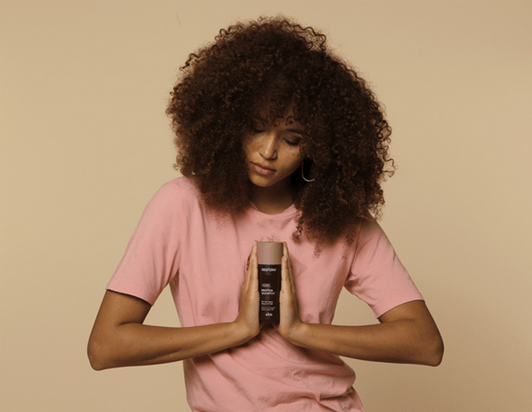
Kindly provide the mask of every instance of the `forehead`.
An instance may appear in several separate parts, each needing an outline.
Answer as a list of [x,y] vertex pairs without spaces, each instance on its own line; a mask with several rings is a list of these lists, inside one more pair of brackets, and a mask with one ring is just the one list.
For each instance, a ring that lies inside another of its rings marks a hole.
[[253,120],[261,123],[262,124],[272,124],[276,126],[278,125],[293,126],[297,127],[304,128],[304,125],[301,120],[297,118],[295,114],[293,105],[288,105],[283,110],[268,108],[264,107],[256,112],[253,117]]

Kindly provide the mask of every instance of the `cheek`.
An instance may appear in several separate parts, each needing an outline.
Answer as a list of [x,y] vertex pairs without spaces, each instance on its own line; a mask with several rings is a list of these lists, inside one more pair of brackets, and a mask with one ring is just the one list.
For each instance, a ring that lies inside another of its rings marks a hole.
[[292,172],[299,168],[303,160],[303,156],[299,153],[290,156],[290,159],[287,159],[287,163],[286,163],[288,167]]
[[247,158],[252,151],[252,143],[250,139],[243,139],[242,142],[242,147],[244,154],[245,154]]

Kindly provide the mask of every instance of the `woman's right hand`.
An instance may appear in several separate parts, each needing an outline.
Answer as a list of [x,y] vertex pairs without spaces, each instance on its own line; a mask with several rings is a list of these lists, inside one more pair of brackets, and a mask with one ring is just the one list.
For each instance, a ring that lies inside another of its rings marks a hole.
[[249,260],[246,279],[242,287],[241,306],[236,320],[232,322],[188,327],[168,327],[145,325],[144,321],[151,307],[149,303],[133,296],[110,291],[106,291],[89,340],[88,351],[89,359],[93,368],[98,370],[117,367],[167,363],[214,353],[243,344],[260,333],[259,313],[258,270],[256,252],[256,245],[254,245]]
[[258,273],[257,248],[257,242],[255,242],[253,246],[249,257],[246,278],[242,288],[240,310],[235,322],[240,331],[246,331],[248,339],[250,339],[258,335],[261,329],[261,325],[259,321],[259,314],[260,300],[258,284]]

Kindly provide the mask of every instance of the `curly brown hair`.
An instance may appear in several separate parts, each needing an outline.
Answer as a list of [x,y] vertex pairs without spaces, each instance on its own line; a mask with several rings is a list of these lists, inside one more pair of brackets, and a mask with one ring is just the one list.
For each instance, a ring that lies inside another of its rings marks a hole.
[[282,117],[291,106],[295,116],[305,127],[304,135],[305,173],[315,179],[310,183],[303,180],[298,170],[291,177],[295,206],[298,210],[296,240],[302,233],[321,242],[329,242],[345,234],[351,241],[357,220],[368,218],[369,214],[379,216],[384,200],[381,183],[385,177],[393,174],[394,161],[387,156],[391,131],[380,105],[366,83],[355,71],[326,47],[326,36],[283,17],[268,18],[262,17],[255,21],[236,24],[220,31],[214,42],[189,56],[172,91],[167,113],[172,120],[178,152],[175,167],[185,176],[194,176],[206,204],[219,212],[237,214],[250,207],[249,192],[250,185],[242,143],[243,136],[253,129],[253,122],[259,114],[271,121]]

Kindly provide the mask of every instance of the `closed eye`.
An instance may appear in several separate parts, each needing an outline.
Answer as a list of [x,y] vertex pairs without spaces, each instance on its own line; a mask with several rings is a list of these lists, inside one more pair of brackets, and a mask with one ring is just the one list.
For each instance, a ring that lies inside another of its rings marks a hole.
[[303,138],[303,130],[289,128],[291,129],[286,129],[287,134],[286,132],[284,139],[284,140],[288,145],[293,146],[299,146]]
[[300,138],[296,139],[284,139],[287,144],[291,146],[298,146],[301,140]]

